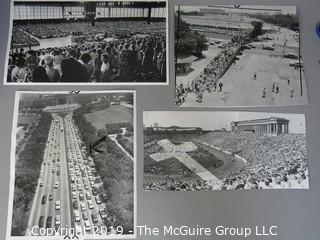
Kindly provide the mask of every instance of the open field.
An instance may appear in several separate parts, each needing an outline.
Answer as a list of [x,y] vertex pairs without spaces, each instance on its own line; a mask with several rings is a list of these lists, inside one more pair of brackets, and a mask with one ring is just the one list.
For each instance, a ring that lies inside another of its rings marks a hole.
[[101,111],[97,111],[93,113],[86,114],[85,117],[87,121],[92,123],[97,129],[104,129],[106,124],[111,124],[125,122],[131,122],[133,118],[133,110],[124,106],[120,105],[113,105]]

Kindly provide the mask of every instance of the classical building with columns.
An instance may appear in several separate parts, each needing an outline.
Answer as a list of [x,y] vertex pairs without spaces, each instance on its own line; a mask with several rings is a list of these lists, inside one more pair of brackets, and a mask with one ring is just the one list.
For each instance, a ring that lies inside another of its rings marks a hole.
[[251,120],[237,121],[231,123],[231,131],[234,132],[238,132],[245,131],[252,132],[260,134],[266,134],[271,136],[275,136],[281,134],[289,133],[289,120],[283,118],[271,117],[270,118],[258,119]]

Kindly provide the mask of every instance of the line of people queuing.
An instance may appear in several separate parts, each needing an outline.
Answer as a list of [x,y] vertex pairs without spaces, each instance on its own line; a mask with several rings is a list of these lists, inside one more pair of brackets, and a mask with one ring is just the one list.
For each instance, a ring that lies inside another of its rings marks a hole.
[[216,91],[218,86],[219,87],[218,91],[222,91],[223,83],[219,81],[221,76],[232,61],[235,54],[238,50],[243,38],[239,36],[232,39],[229,43],[225,44],[224,50],[220,52],[217,56],[213,58],[210,62],[203,70],[198,77],[189,83],[182,83],[176,86],[176,105],[180,105],[184,103],[186,98],[189,93],[194,93],[196,96],[196,102],[202,103],[203,94],[205,91],[209,92]]

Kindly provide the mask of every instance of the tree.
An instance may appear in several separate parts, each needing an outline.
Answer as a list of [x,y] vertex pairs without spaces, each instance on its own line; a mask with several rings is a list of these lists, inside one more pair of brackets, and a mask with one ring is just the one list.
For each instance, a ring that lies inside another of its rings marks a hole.
[[260,21],[252,21],[251,24],[253,26],[253,30],[251,36],[253,39],[262,34],[262,29],[263,23]]
[[191,30],[189,24],[188,24],[184,21],[180,19],[176,15],[175,20],[176,25],[177,27],[178,25],[178,21],[179,21],[179,29],[176,27],[175,35],[176,37],[176,47],[177,55],[179,56],[200,55],[202,54],[202,51],[207,49],[207,45],[208,41],[205,35],[199,33],[199,32]]

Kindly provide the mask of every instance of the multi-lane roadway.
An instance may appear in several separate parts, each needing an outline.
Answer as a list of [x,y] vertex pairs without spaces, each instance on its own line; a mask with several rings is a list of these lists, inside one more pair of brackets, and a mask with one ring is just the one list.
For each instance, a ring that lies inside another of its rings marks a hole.
[[75,125],[72,116],[72,112],[62,117],[56,114],[53,115],[41,168],[40,175],[28,223],[27,235],[33,235],[39,233],[34,231],[35,227],[49,229],[58,229],[62,227],[67,229],[76,227],[80,229],[83,234],[91,234],[101,231],[101,226],[104,232],[108,230],[103,227],[107,218],[105,209],[105,205],[101,200],[98,194],[98,189],[101,184],[101,179],[96,172],[94,162],[90,157],[86,157],[86,151],[81,142],[79,131]]

